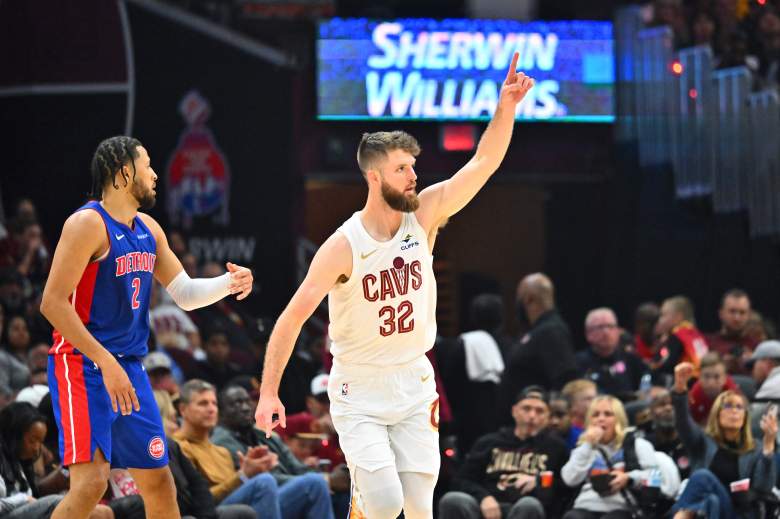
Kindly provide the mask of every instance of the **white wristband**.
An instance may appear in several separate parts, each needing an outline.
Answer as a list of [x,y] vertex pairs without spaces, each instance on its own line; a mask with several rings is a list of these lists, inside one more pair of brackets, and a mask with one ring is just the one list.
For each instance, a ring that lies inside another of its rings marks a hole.
[[186,311],[190,311],[199,308],[212,304],[229,295],[230,273],[225,273],[224,275],[213,278],[203,278],[191,279],[183,269],[168,285],[166,289],[176,304]]

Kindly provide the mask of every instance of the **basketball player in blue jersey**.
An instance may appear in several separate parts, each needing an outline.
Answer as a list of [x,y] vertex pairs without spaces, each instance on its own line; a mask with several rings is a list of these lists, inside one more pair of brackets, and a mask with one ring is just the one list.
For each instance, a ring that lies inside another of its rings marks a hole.
[[533,80],[516,71],[518,57],[515,53],[503,84],[493,118],[484,133],[473,158],[451,178],[416,193],[415,161],[420,150],[415,138],[403,132],[379,132],[364,135],[358,148],[358,164],[368,185],[367,203],[325,241],[314,257],[307,276],[276,323],[267,348],[256,421],[269,434],[278,423],[285,427],[285,410],[278,397],[279,383],[300,329],[327,293],[329,300],[331,350],[335,359],[329,380],[330,413],[352,476],[353,496],[350,518],[395,519],[403,509],[405,519],[431,519],[433,494],[439,470],[438,433],[438,402],[432,368],[424,353],[432,347],[436,334],[435,310],[436,288],[432,265],[433,248],[438,228],[474,197],[500,165],[510,143],[517,106],[533,85]]
[[55,519],[85,519],[104,494],[111,466],[128,468],[143,495],[147,518],[179,518],[174,482],[167,465],[168,458],[162,423],[141,358],[146,355],[149,330],[148,308],[153,278],[162,284],[180,307],[189,310],[209,305],[232,293],[243,299],[252,291],[252,275],[250,270],[227,262],[228,273],[213,279],[190,279],[170,247],[158,222],[140,211],[154,206],[157,175],[152,168],[147,151],[137,139],[117,135],[100,143],[92,160],[93,198],[65,221],[41,303],[41,312],[55,327],[49,358],[49,383],[59,434],[61,462],[70,469],[70,490],[51,516]]

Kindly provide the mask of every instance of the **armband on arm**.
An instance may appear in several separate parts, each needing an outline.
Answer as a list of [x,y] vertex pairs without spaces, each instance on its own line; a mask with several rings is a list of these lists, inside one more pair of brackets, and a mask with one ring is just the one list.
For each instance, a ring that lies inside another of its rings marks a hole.
[[191,279],[183,269],[169,284],[166,289],[177,305],[186,311],[190,311],[199,308],[207,306],[216,302],[230,294],[230,273],[225,273],[224,275],[212,278],[203,278]]

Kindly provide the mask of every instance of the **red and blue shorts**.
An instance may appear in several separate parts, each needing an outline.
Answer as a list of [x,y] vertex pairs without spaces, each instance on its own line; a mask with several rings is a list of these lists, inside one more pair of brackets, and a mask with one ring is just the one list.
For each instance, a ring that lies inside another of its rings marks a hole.
[[96,364],[76,349],[73,353],[49,354],[48,377],[53,409],[59,432],[59,447],[60,457],[64,466],[91,461],[95,452],[99,447],[113,468],[158,468],[168,465],[168,455],[162,422],[148,377],[138,357],[116,358],[126,372],[135,390],[140,406],[140,411],[125,415],[113,411],[110,398],[104,386],[102,373]]

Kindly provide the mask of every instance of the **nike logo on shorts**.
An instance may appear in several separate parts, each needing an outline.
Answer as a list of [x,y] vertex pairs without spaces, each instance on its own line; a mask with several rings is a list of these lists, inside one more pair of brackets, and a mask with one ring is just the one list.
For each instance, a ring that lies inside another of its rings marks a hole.
[[421,382],[423,382],[423,383],[427,381],[430,377],[430,375],[425,376],[421,377]]
[[366,254],[362,253],[360,255],[362,260],[364,260],[376,252],[377,252],[378,249],[374,249],[374,250]]

